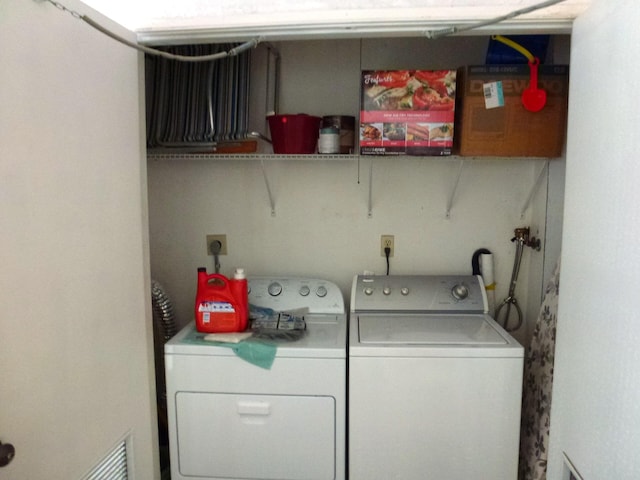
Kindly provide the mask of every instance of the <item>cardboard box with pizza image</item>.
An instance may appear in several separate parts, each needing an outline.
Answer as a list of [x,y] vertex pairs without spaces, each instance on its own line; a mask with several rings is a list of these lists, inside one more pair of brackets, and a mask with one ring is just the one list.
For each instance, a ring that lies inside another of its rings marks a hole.
[[453,143],[456,83],[456,70],[370,70],[362,72],[361,81],[360,144],[360,153],[364,155],[413,155],[434,156],[451,155]]

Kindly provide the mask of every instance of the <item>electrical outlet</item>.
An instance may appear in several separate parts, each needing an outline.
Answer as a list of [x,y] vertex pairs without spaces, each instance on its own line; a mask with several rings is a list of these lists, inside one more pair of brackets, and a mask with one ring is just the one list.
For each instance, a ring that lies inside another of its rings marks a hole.
[[218,255],[227,255],[227,241],[226,234],[212,234],[206,236],[206,241],[207,255],[212,256],[214,255],[211,248],[212,242],[218,241],[221,245],[219,250]]
[[386,257],[385,248],[390,248],[390,251],[389,256],[392,257],[394,256],[394,236],[392,235],[382,235],[381,238],[381,256]]

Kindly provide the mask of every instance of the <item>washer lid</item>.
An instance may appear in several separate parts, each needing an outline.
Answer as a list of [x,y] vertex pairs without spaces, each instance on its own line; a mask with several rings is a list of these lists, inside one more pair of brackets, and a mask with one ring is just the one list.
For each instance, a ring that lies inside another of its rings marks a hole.
[[490,346],[505,345],[509,343],[484,315],[362,315],[358,316],[359,343],[364,345],[368,344],[385,345],[451,345]]

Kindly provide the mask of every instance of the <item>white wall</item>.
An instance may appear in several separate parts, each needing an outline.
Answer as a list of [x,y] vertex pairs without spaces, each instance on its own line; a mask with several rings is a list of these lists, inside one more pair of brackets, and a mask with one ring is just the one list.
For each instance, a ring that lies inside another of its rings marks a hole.
[[[561,256],[565,176],[566,162],[565,157],[549,162],[547,170],[541,179],[544,184],[534,199],[532,210],[534,216],[531,222],[532,230],[531,234],[543,239],[544,245],[541,255],[531,255],[528,283],[528,301],[525,316],[528,320],[526,338],[532,334],[535,327],[535,320],[539,316],[540,304],[544,290],[540,288],[546,284]],[[568,65],[570,61],[570,36],[555,36],[552,43],[553,48],[551,53],[554,63]]]
[[640,51],[640,8],[635,0],[616,1],[594,0],[591,9],[576,21],[572,41],[572,73],[567,154],[566,195],[554,389],[552,406],[549,475],[550,480],[567,480],[562,468],[562,453],[566,452],[584,479],[637,479],[640,471],[640,384],[637,379],[640,366],[640,316],[638,309],[637,287],[640,282],[640,262],[639,225],[640,137],[637,132],[640,121],[640,92],[638,85],[640,66],[636,60]]
[[[276,216],[272,217],[259,163],[251,161],[153,161],[149,166],[152,267],[152,276],[162,283],[176,300],[178,316],[183,324],[190,320],[195,295],[196,267],[201,266],[213,267],[212,258],[206,256],[205,236],[210,233],[227,233],[230,255],[221,257],[222,273],[230,274],[235,266],[244,266],[250,274],[283,274],[316,275],[338,282],[347,298],[352,276],[367,269],[383,275],[385,271],[384,258],[380,256],[380,234],[395,234],[395,255],[391,261],[391,273],[471,273],[471,256],[478,247],[486,247],[494,252],[500,299],[506,294],[513,261],[514,247],[510,241],[515,227],[529,222],[520,218],[521,207],[540,167],[540,161],[512,160],[476,160],[468,162],[462,172],[450,219],[445,216],[447,202],[459,165],[454,159],[374,159],[373,218],[367,218],[369,160],[362,160],[359,181],[357,161],[268,161],[267,168],[276,204]],[[538,254],[528,250],[523,261],[522,278],[527,278],[529,257]],[[526,289],[519,289],[520,301],[526,306]]]
[[[381,274],[385,272],[384,258],[380,256],[380,234],[395,234],[395,255],[391,261],[391,273],[471,273],[471,256],[478,247],[494,251],[499,300],[507,294],[516,246],[510,242],[514,228],[530,225],[535,236],[546,235],[547,181],[546,174],[530,208],[521,216],[523,206],[545,161],[541,160],[511,159],[468,159],[462,171],[449,220],[445,214],[459,166],[458,158],[361,158],[359,162],[352,157],[343,161],[267,161],[266,168],[276,204],[276,216],[272,215],[259,161],[245,160],[191,160],[149,161],[150,225],[152,276],[162,283],[175,300],[180,324],[191,321],[198,265],[213,268],[212,258],[206,255],[206,234],[227,233],[230,255],[221,257],[222,273],[230,274],[235,266],[244,266],[250,275],[267,274],[317,275],[339,283],[347,300],[353,275],[369,269]],[[294,42],[279,44],[282,57],[282,113],[341,114],[359,115],[359,70],[369,68],[443,68],[484,62],[487,37],[446,38],[436,43],[423,39],[393,39]],[[537,314],[544,253],[526,248],[517,295],[526,313],[528,295],[534,297],[533,320]],[[368,219],[369,167],[373,160],[373,217]],[[535,262],[534,286],[529,285],[529,264]],[[515,334],[523,342],[527,327]],[[263,118],[258,119],[256,128],[263,126]]]

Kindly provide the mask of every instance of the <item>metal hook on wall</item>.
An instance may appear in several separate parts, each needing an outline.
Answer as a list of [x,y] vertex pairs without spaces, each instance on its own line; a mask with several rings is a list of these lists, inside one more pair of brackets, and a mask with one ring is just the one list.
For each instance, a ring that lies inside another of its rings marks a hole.
[[530,236],[530,227],[523,227],[521,228],[517,228],[513,231],[515,236],[510,240],[513,242],[522,242],[523,245],[531,248],[537,251],[541,251],[541,240],[538,238]]

